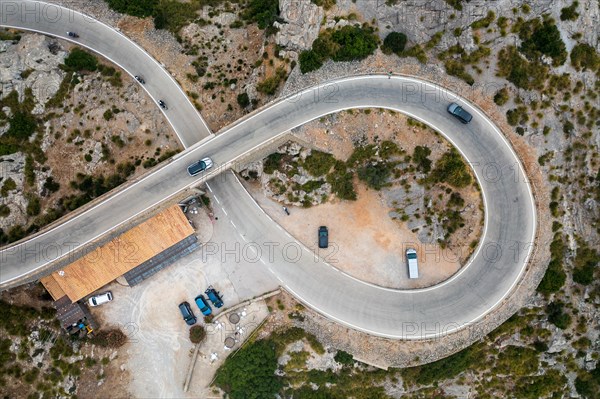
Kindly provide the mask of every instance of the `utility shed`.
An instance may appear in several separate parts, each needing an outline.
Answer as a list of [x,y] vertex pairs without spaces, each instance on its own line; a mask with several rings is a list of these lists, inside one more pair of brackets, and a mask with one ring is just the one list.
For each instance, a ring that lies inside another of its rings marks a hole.
[[143,279],[160,270],[198,247],[196,235],[187,218],[178,205],[165,210],[157,215],[133,228],[93,251],[64,268],[41,280],[55,300],[61,299],[61,290],[72,302],[76,302],[140,265],[144,265],[144,270],[133,277],[137,284]]

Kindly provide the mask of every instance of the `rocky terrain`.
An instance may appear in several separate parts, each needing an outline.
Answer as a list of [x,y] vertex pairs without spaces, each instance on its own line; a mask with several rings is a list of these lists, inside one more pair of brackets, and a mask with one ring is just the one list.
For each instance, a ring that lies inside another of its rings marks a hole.
[[[154,104],[131,78],[122,76],[115,67],[102,63],[97,71],[71,71],[64,67],[64,61],[74,47],[63,42],[40,35],[27,33],[14,36],[13,40],[0,41],[1,119],[0,138],[2,149],[0,160],[0,220],[1,242],[13,241],[36,230],[99,194],[93,192],[89,198],[84,199],[79,195],[89,189],[80,185],[86,176],[101,177],[118,175],[120,181],[143,172],[145,168],[153,166],[163,154],[179,150],[180,145]],[[11,125],[20,126],[16,116],[23,114],[34,124],[26,145],[11,129]]]
[[[324,345],[325,355],[290,341],[289,352],[304,353],[279,359],[283,370],[276,373],[277,363],[268,377],[286,374],[286,387],[302,388],[305,398],[345,386],[342,398],[360,392],[365,397],[506,397],[541,398],[551,397],[596,398],[600,391],[599,342],[600,290],[598,266],[600,241],[599,101],[599,6],[596,0],[527,2],[510,0],[487,1],[435,0],[430,1],[310,0],[287,3],[282,0],[280,19],[262,28],[253,20],[238,22],[243,6],[217,2],[203,7],[191,24],[187,23],[175,34],[153,28],[151,18],[141,19],[114,13],[102,2],[69,2],[69,6],[79,8],[122,29],[172,70],[215,131],[269,100],[336,77],[360,73],[401,73],[425,78],[455,90],[478,105],[492,117],[518,151],[531,174],[540,210],[540,239],[537,253],[514,303],[503,304],[498,313],[457,338],[414,344],[393,343],[398,352],[389,351],[388,343],[338,327],[284,301],[271,305],[279,310],[271,328],[292,323],[309,331]],[[392,30],[407,35],[406,48],[395,54],[377,49],[363,59],[345,62],[324,61],[321,68],[303,75],[297,62],[301,52],[310,47],[318,29],[341,27],[368,22],[382,42]],[[341,348],[362,360],[385,366],[431,365],[383,372],[360,365],[337,380],[342,362],[329,359]],[[31,175],[26,156],[14,155],[9,170],[24,168],[3,191],[14,196],[14,187]],[[115,90],[102,73],[82,74],[76,86],[86,81],[106,84],[106,90]],[[25,66],[13,75],[1,74],[3,83],[34,79]],[[35,191],[41,193],[39,182],[47,171],[37,159],[34,168]],[[109,146],[128,136],[127,119],[122,122],[123,136],[111,132]],[[40,71],[46,80],[62,81],[63,72]],[[60,128],[55,125],[53,133],[60,130],[65,145],[74,127]],[[22,209],[29,201],[15,197],[10,200]],[[95,142],[79,154],[94,156]],[[83,139],[87,128],[95,134],[95,123],[80,129]],[[74,104],[61,114],[75,117]],[[1,65],[12,65],[13,56],[4,58]],[[31,86],[30,96],[45,98]],[[19,46],[12,38],[2,46]],[[56,56],[66,49],[62,43]],[[457,352],[443,361],[434,361]]]

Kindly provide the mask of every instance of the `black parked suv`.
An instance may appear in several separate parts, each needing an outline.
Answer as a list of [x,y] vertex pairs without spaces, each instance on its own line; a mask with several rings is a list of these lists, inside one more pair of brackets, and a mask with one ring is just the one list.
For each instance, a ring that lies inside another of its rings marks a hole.
[[457,104],[456,103],[452,103],[447,108],[448,112],[454,116],[460,121],[464,124],[470,123],[469,122],[473,119],[472,115]]
[[318,232],[318,242],[319,248],[328,248],[328,228],[325,226],[320,226]]
[[189,303],[187,302],[181,302],[183,303],[179,304],[179,309],[183,317],[183,318],[188,325],[193,325],[195,324],[197,320],[193,313]]

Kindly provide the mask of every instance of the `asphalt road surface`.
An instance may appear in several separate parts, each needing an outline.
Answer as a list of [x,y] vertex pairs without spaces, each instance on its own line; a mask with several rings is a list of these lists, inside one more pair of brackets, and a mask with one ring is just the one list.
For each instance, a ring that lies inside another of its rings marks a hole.
[[[73,42],[92,50],[118,65],[132,76],[141,76],[146,82],[143,87],[155,101],[162,99],[169,108],[163,111],[182,143],[186,148],[211,135],[210,130],[198,112],[166,69],[140,47],[115,29],[81,13],[53,4],[30,1],[0,1],[0,26],[30,30]],[[77,33],[80,37],[72,38],[67,35],[68,31]]]
[[[53,260],[66,256],[78,247],[99,237],[188,187],[196,185],[214,177],[246,154],[290,129],[327,114],[345,109],[371,107],[392,109],[407,114],[432,126],[455,145],[471,165],[481,186],[486,210],[483,237],[469,264],[450,280],[427,289],[408,291],[384,289],[361,282],[339,272],[322,261],[314,261],[314,256],[296,258],[290,253],[275,250],[266,265],[290,291],[306,304],[340,323],[381,336],[410,339],[428,338],[460,329],[484,316],[504,299],[518,281],[523,272],[532,249],[536,226],[536,212],[530,187],[516,155],[500,132],[484,114],[452,93],[419,80],[397,76],[373,75],[342,79],[312,88],[274,103],[215,137],[206,140],[175,156],[172,162],[78,216],[46,232],[0,252],[0,289],[11,286],[18,278],[39,273]],[[260,244],[264,254],[274,242],[289,248],[300,244],[285,234],[261,212],[238,186],[224,183],[220,177],[211,181],[211,186],[234,213],[232,220],[247,237]],[[208,154],[215,162],[215,167],[199,177],[189,177],[185,171],[188,165]],[[445,111],[450,101],[457,101],[475,116],[470,124],[463,125]],[[197,124],[199,114],[182,112],[177,119],[184,126]],[[98,39],[99,45],[108,45]]]

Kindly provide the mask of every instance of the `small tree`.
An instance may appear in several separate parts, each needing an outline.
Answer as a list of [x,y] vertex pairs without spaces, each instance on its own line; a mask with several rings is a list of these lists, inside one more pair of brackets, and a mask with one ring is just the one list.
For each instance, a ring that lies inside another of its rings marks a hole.
[[206,332],[203,326],[197,325],[190,328],[189,336],[192,343],[197,344],[201,342],[205,339],[206,335]]
[[322,61],[318,54],[313,50],[304,51],[300,54],[299,59],[300,65],[300,69],[303,74],[319,69],[322,65]]
[[250,104],[250,100],[248,94],[245,92],[241,93],[237,96],[237,103],[241,106],[239,107],[245,108]]
[[403,52],[407,41],[406,35],[400,32],[390,32],[385,38],[383,43],[382,50],[387,53],[392,52],[397,54]]

